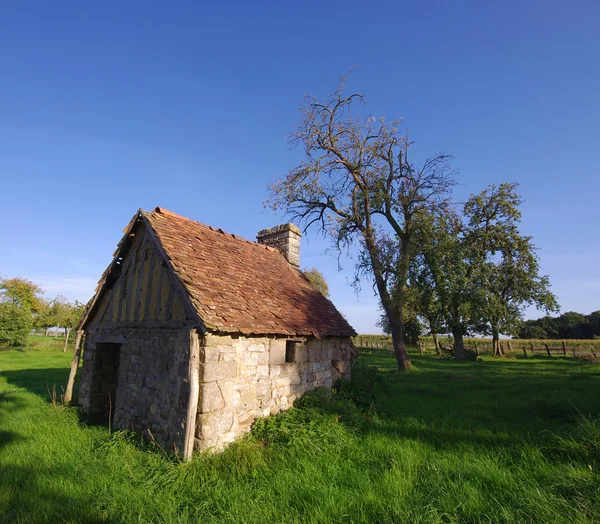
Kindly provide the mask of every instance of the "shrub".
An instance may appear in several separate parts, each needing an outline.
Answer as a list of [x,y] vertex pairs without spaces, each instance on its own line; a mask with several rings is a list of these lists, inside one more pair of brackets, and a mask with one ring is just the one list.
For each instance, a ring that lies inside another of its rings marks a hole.
[[32,328],[33,323],[32,316],[30,312],[21,308],[17,304],[11,303],[0,303],[0,343],[8,344],[13,346],[22,345]]
[[294,403],[294,407],[275,416],[257,419],[252,430],[252,438],[267,445],[276,444],[307,449],[314,452],[330,449],[337,449],[353,435],[367,429],[376,415],[375,402],[387,388],[384,374],[371,367],[358,364],[353,367],[352,380],[340,380],[333,389],[322,387],[308,392]]
[[[440,346],[441,351],[440,356],[441,358],[451,360],[455,360],[455,351],[453,346],[447,348]],[[477,352],[474,350],[469,349],[465,347],[466,361],[477,361],[479,358]]]

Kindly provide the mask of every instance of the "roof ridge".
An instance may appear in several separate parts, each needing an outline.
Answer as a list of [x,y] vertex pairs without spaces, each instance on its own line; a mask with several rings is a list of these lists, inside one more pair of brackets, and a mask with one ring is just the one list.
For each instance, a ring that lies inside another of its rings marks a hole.
[[241,236],[226,232],[220,228],[215,228],[211,226],[178,214],[159,206],[157,206],[153,211],[149,212],[144,211],[144,213],[158,213],[168,217],[174,218],[194,223],[220,233],[224,235],[229,236],[238,241],[258,246],[272,252],[280,254],[279,250],[270,246],[254,241],[249,240]]

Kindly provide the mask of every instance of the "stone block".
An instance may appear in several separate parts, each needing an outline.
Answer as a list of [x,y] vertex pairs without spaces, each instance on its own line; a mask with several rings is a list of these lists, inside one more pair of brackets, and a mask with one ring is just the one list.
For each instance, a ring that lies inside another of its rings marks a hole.
[[301,379],[300,375],[296,374],[296,375],[285,376],[279,378],[274,381],[274,387],[278,388],[284,386],[297,385],[301,383]]
[[332,367],[331,373],[332,375],[332,383],[334,383],[338,381],[341,377],[341,375],[339,372],[336,368]]
[[255,392],[253,391],[244,391],[241,395],[239,402],[240,405],[248,407],[249,406],[253,406],[258,403],[258,400]]
[[219,350],[211,347],[200,347],[200,362],[208,362],[215,361],[219,360],[220,354]]
[[209,382],[200,385],[198,409],[198,413],[209,413],[224,408],[226,404],[222,389],[219,383],[215,382]]
[[232,361],[236,359],[236,355],[235,351],[223,351],[223,350],[219,352],[218,359],[220,361]]
[[321,341],[314,341],[308,345],[308,362],[317,362],[321,360]]
[[287,386],[291,384],[291,377],[282,377],[277,379],[273,381],[274,387],[278,388],[283,386]]
[[231,431],[234,423],[234,417],[232,412],[222,410],[211,413],[201,414],[197,419],[196,436],[204,440],[218,440],[223,435]]
[[333,360],[332,363],[332,367],[336,369],[341,375],[345,375],[350,373],[351,371],[351,362],[346,360]]
[[271,397],[271,388],[269,384],[258,384],[256,388],[256,398],[263,402],[269,400]]
[[309,356],[308,352],[308,348],[303,344],[298,346],[296,349],[295,356],[295,361],[299,363],[306,362],[308,361]]
[[287,363],[281,366],[280,367],[280,375],[283,376],[287,376],[296,375],[300,373],[299,369],[300,369],[298,364],[294,362],[295,363]]
[[343,360],[345,354],[344,350],[340,347],[336,345],[332,349],[332,351],[331,356],[332,360]]
[[276,339],[271,341],[270,345],[269,354],[269,363],[272,365],[278,365],[285,364],[286,348],[285,340]]
[[238,426],[241,431],[247,430],[252,424],[256,418],[256,414],[255,414],[254,410],[251,410],[238,417]]
[[237,377],[237,362],[233,361],[219,361],[215,362],[210,362],[200,363],[199,370],[200,382],[211,382],[231,379]]
[[331,370],[330,369],[323,371],[319,371],[315,373],[315,381],[319,383],[320,384],[324,384],[327,380],[331,381]]

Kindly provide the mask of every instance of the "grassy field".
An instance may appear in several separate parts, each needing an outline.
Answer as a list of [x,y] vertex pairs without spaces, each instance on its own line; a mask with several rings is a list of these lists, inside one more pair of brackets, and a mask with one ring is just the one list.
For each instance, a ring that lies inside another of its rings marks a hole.
[[83,425],[75,409],[53,404],[47,392],[66,383],[71,355],[38,340],[36,347],[0,350],[0,522],[340,522],[600,522],[600,365],[555,357],[458,363],[413,354],[414,372],[394,374],[394,356],[387,350],[362,350],[352,384],[344,384],[333,395],[322,390],[306,396],[290,411],[257,423],[252,435],[218,455],[200,455],[186,465],[126,433],[109,433],[106,427]]
[[[600,354],[600,340],[592,339],[572,339],[568,340],[544,339],[501,339],[503,350],[509,354],[523,354],[523,348],[527,354],[546,352],[546,345],[552,354],[562,354],[564,350],[567,356],[573,356],[574,352],[578,356],[591,355],[595,357]],[[364,334],[353,337],[356,345],[374,348],[392,348],[391,336],[385,335],[370,335]],[[465,345],[471,349],[477,348],[482,354],[492,353],[492,338],[476,338],[464,337]],[[419,337],[425,350],[434,351],[434,342],[432,336]],[[454,344],[451,337],[439,336],[437,341],[448,349]]]

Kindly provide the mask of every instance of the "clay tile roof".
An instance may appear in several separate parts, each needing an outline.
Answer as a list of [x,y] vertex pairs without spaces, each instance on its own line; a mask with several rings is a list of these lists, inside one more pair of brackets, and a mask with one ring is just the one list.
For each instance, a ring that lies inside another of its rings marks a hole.
[[207,329],[214,331],[250,334],[270,334],[325,337],[330,336],[355,336],[355,332],[330,301],[311,285],[300,270],[290,265],[280,253],[273,248],[249,241],[188,219],[161,208],[157,208],[153,211],[142,213],[152,229],[189,296],[190,300]]

